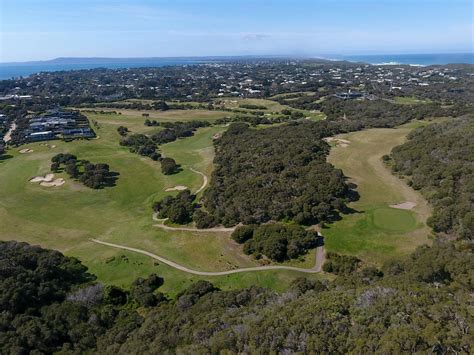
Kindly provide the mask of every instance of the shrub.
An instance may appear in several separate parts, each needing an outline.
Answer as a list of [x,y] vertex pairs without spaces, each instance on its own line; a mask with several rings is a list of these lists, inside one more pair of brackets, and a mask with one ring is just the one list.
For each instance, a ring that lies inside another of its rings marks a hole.
[[360,259],[356,257],[347,255],[342,255],[331,252],[327,252],[327,260],[323,266],[323,271],[336,274],[343,274],[347,275],[356,271],[360,263]]
[[169,175],[173,174],[178,171],[177,170],[179,166],[176,163],[174,159],[166,157],[168,158],[165,158],[161,159],[160,164],[161,162],[161,170],[164,175]]
[[245,243],[245,242],[253,237],[254,230],[255,226],[243,225],[245,226],[240,226],[235,229],[231,236],[236,242],[240,244]]
[[157,213],[160,218],[168,218],[171,222],[181,224],[185,224],[190,222],[192,215],[194,211],[194,203],[193,203],[195,196],[191,194],[190,190],[185,190],[178,193],[177,197],[167,196],[163,200],[153,203],[153,210]]

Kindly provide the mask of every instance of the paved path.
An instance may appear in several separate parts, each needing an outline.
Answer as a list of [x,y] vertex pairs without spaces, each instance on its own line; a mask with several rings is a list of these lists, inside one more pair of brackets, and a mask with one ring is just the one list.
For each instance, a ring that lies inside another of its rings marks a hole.
[[149,252],[140,249],[128,247],[123,245],[115,244],[94,239],[91,239],[92,242],[107,246],[138,253],[143,254],[181,271],[202,276],[222,276],[239,273],[248,272],[255,272],[269,270],[288,270],[311,274],[320,272],[324,259],[324,247],[322,246],[316,248],[316,258],[315,267],[308,269],[286,266],[277,265],[242,268],[225,271],[213,272],[200,271],[188,268],[184,266]]
[[203,178],[203,183],[200,188],[196,191],[193,193],[196,195],[203,190],[204,190],[208,183],[208,177],[203,173],[192,168],[190,168],[190,170],[202,176]]

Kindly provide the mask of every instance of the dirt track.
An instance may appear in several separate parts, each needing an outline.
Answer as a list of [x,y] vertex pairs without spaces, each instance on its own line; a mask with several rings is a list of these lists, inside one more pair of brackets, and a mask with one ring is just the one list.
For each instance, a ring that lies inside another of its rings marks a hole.
[[194,228],[188,227],[172,227],[162,224],[155,224],[152,226],[157,227],[165,230],[174,231],[182,231],[207,233],[208,232],[233,232],[235,229],[235,227],[228,228],[222,227],[203,229]]
[[316,258],[315,267],[308,269],[286,266],[281,266],[277,265],[242,268],[225,271],[213,272],[200,271],[191,269],[157,255],[143,250],[106,242],[95,239],[91,239],[92,242],[107,246],[138,253],[146,255],[178,270],[189,273],[202,276],[222,276],[239,273],[248,272],[253,272],[273,270],[287,270],[305,273],[317,273],[321,271],[322,266],[324,259],[324,247],[322,246],[316,248]]
[[203,183],[199,189],[194,192],[194,194],[197,194],[203,190],[204,190],[208,183],[208,177],[203,173],[192,168],[190,168],[190,170],[202,176],[203,178]]

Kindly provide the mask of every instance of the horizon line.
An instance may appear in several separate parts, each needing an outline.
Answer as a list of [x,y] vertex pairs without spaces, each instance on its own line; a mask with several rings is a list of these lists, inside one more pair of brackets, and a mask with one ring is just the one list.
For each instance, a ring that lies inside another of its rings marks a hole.
[[474,55],[474,51],[467,51],[465,52],[408,52],[404,53],[400,52],[396,53],[362,53],[340,54],[333,53],[319,54],[246,54],[224,55],[197,55],[193,56],[189,55],[179,56],[148,56],[132,57],[96,56],[61,56],[48,59],[42,59],[18,61],[10,61],[6,62],[0,61],[0,65],[9,64],[23,64],[41,62],[50,62],[62,59],[80,59],[87,60],[96,59],[105,60],[109,59],[114,60],[137,59],[173,59],[224,58],[272,58],[291,58],[298,59],[302,58],[311,59],[324,59],[328,60],[335,59],[341,59],[345,57],[362,56],[378,56],[382,55],[386,56],[407,55]]

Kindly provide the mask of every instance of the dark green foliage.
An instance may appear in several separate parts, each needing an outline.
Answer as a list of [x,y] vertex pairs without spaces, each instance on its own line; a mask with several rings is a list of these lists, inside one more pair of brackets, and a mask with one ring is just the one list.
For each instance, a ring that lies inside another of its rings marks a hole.
[[244,243],[244,252],[248,254],[254,254],[258,255],[262,254],[271,259],[280,262],[289,259],[296,258],[307,253],[308,250],[317,246],[318,238],[317,232],[309,231],[300,226],[294,225],[287,225],[279,223],[273,223],[253,227],[249,226],[238,227],[232,235],[233,239],[240,243]]
[[56,172],[58,172],[60,168],[60,163],[58,162],[53,162],[51,165],[51,171]]
[[209,293],[213,292],[217,290],[214,285],[207,281],[201,280],[193,284],[187,289],[183,292],[182,292],[177,296],[177,300],[176,304],[178,309],[182,310],[190,307],[196,303],[201,297]]
[[115,305],[123,305],[127,303],[128,296],[126,292],[120,288],[119,288],[115,286],[109,286],[105,288],[104,295],[104,299],[105,303]]
[[54,163],[65,164],[70,161],[77,161],[77,157],[74,155],[67,153],[63,154],[63,152],[52,157],[51,162]]
[[163,279],[159,277],[155,274],[151,274],[147,279],[139,278],[134,281],[130,293],[132,298],[137,301],[139,305],[146,307],[156,306],[159,302],[164,300],[162,295],[155,295],[153,292],[163,284]]
[[307,292],[313,290],[319,292],[328,290],[327,286],[320,281],[318,280],[310,280],[303,277],[302,277],[295,279],[291,284],[289,290],[291,291],[295,291],[300,294],[306,293]]
[[160,145],[167,143],[172,142],[179,138],[189,137],[194,135],[194,132],[197,128],[210,126],[210,122],[205,121],[192,120],[194,121],[182,122],[164,122],[161,126],[165,127],[165,129],[153,135],[151,138],[155,143]]
[[84,185],[94,189],[98,189],[105,186],[109,181],[109,175],[110,173],[108,164],[101,163],[97,164],[86,163],[84,166],[84,171],[81,175],[79,179]]
[[339,120],[343,119],[352,122],[357,122],[365,127],[393,127],[407,122],[414,119],[425,119],[433,117],[452,116],[457,116],[465,113],[465,108],[456,106],[445,108],[438,104],[403,105],[395,104],[382,100],[362,100],[343,100],[332,97],[322,101],[320,109],[327,115],[327,120]]
[[67,174],[73,178],[77,178],[79,175],[79,171],[77,165],[77,156],[67,153],[65,154],[61,153],[52,157],[51,162],[52,162],[51,166],[51,170],[55,172],[59,171],[62,164],[65,165],[64,169]]
[[117,130],[119,134],[119,135],[123,137],[127,135],[129,131],[127,127],[123,126],[119,126],[117,129]]
[[[324,263],[323,268],[324,271],[340,275],[348,274],[352,273],[356,271],[361,260],[356,257],[348,255],[340,255],[336,253],[331,252],[327,252],[327,261]],[[370,274],[370,270],[365,272]]]
[[472,245],[468,242],[454,243],[435,241],[432,247],[420,247],[408,258],[387,263],[383,268],[384,274],[373,268],[353,271],[337,278],[334,282],[324,282],[300,278],[294,281],[287,292],[280,294],[258,287],[222,292],[207,281],[198,281],[168,302],[162,294],[154,292],[163,280],[155,275],[134,282],[128,299],[127,292],[112,286],[104,288],[99,284],[90,284],[92,277],[78,261],[55,252],[15,242],[0,242],[0,341],[2,353],[153,353],[257,353],[262,351],[278,353],[395,353],[472,353],[473,339],[470,325],[473,321],[469,303],[474,286]]
[[454,119],[444,123],[430,125],[425,128],[419,129],[410,134],[408,142],[393,149],[392,153],[393,163],[393,170],[407,176],[410,185],[422,193],[434,207],[433,213],[428,222],[436,232],[455,233],[461,237],[472,239],[474,235],[474,174],[474,120],[472,115],[458,119]]
[[[76,156],[69,154],[58,154],[52,158],[51,170],[54,172],[60,171],[61,165],[65,163],[64,170],[70,177],[75,179],[77,178],[86,186],[95,189],[99,189],[108,186],[113,186],[117,178],[118,173],[110,171],[109,165],[104,163],[93,164],[86,160],[78,161]],[[82,173],[79,169],[82,168]]]
[[264,130],[254,130],[243,124],[232,124],[224,135],[216,143],[215,169],[210,184],[204,195],[204,204],[207,210],[225,225],[261,223],[273,220],[291,219],[302,224],[312,224],[338,217],[334,204],[337,198],[344,199],[348,191],[342,172],[325,161],[330,147],[323,141],[319,139],[322,134],[318,126],[308,122],[269,128]]
[[[472,250],[445,243],[419,249],[413,257],[399,262],[404,273],[393,275],[377,276],[368,283],[367,276],[356,272],[346,276],[336,278],[337,282],[324,284],[320,282],[302,279],[295,280],[288,291],[282,295],[257,287],[231,291],[218,291],[203,280],[178,296],[176,301],[153,308],[145,317],[142,323],[130,322],[134,327],[127,326],[127,339],[116,343],[109,333],[116,334],[116,326],[101,338],[99,352],[112,348],[121,353],[167,353],[258,353],[262,352],[275,353],[380,353],[389,354],[420,353],[446,353],[451,349],[459,353],[471,353],[473,341],[470,329],[473,319],[469,311],[470,287],[466,282],[469,270],[473,268]],[[448,270],[449,277],[444,277],[441,283],[430,277],[419,278],[418,275],[430,274],[432,270]]]
[[160,123],[158,121],[154,120],[146,119],[144,123],[146,127],[147,126],[160,126]]
[[130,152],[136,153],[143,156],[147,156],[154,160],[158,160],[161,156],[157,151],[157,147],[155,143],[147,136],[143,134],[133,134],[125,137],[121,140],[120,145],[130,147]]
[[155,102],[151,105],[153,109],[157,110],[164,111],[168,110],[169,108],[166,102],[164,101],[157,101],[159,102]]
[[73,285],[83,283],[94,279],[93,275],[87,274],[87,269],[77,259],[66,257],[59,252],[47,250],[24,243],[1,241],[0,246],[0,280],[1,284],[0,291],[0,311],[8,311],[14,314],[24,313],[31,307],[39,307],[63,299]]
[[196,209],[193,215],[193,220],[196,224],[196,228],[204,229],[205,228],[211,228],[215,226],[216,226],[217,222],[215,218],[213,216],[206,212],[201,209]]
[[170,175],[175,173],[178,171],[179,165],[177,165],[174,159],[170,158],[163,158],[160,160],[161,166],[161,170],[164,175]]
[[245,242],[253,237],[254,230],[257,226],[246,225],[248,226],[244,225],[242,226],[238,226],[234,231],[231,236],[237,243],[241,244]]
[[242,108],[254,110],[266,110],[267,108],[267,107],[263,105],[247,104],[240,104],[239,107]]
[[160,218],[168,218],[171,222],[179,224],[185,224],[190,222],[194,211],[194,203],[193,203],[195,196],[191,194],[190,190],[185,190],[178,193],[177,197],[167,196],[163,200],[153,203],[153,210],[157,213]]
[[86,349],[95,347],[95,336],[100,334],[101,328],[97,321],[92,320],[88,310],[82,301],[73,303],[65,301],[66,296],[74,287],[92,281],[95,277],[87,272],[87,268],[80,264],[78,260],[64,256],[56,251],[47,250],[24,243],[12,242],[0,242],[0,341],[2,353],[27,353],[31,351],[38,351],[48,353],[58,351],[67,343],[69,349]]
[[65,165],[64,171],[65,169],[65,171],[70,177],[75,179],[76,178],[79,176],[79,171],[77,166],[77,162],[74,160],[68,160]]
[[263,125],[268,125],[276,123],[286,122],[288,121],[288,117],[282,115],[280,116],[265,117],[261,115],[259,116],[255,116],[243,115],[239,114],[239,115],[217,119],[215,122],[216,124],[239,123],[247,123],[252,126]]

